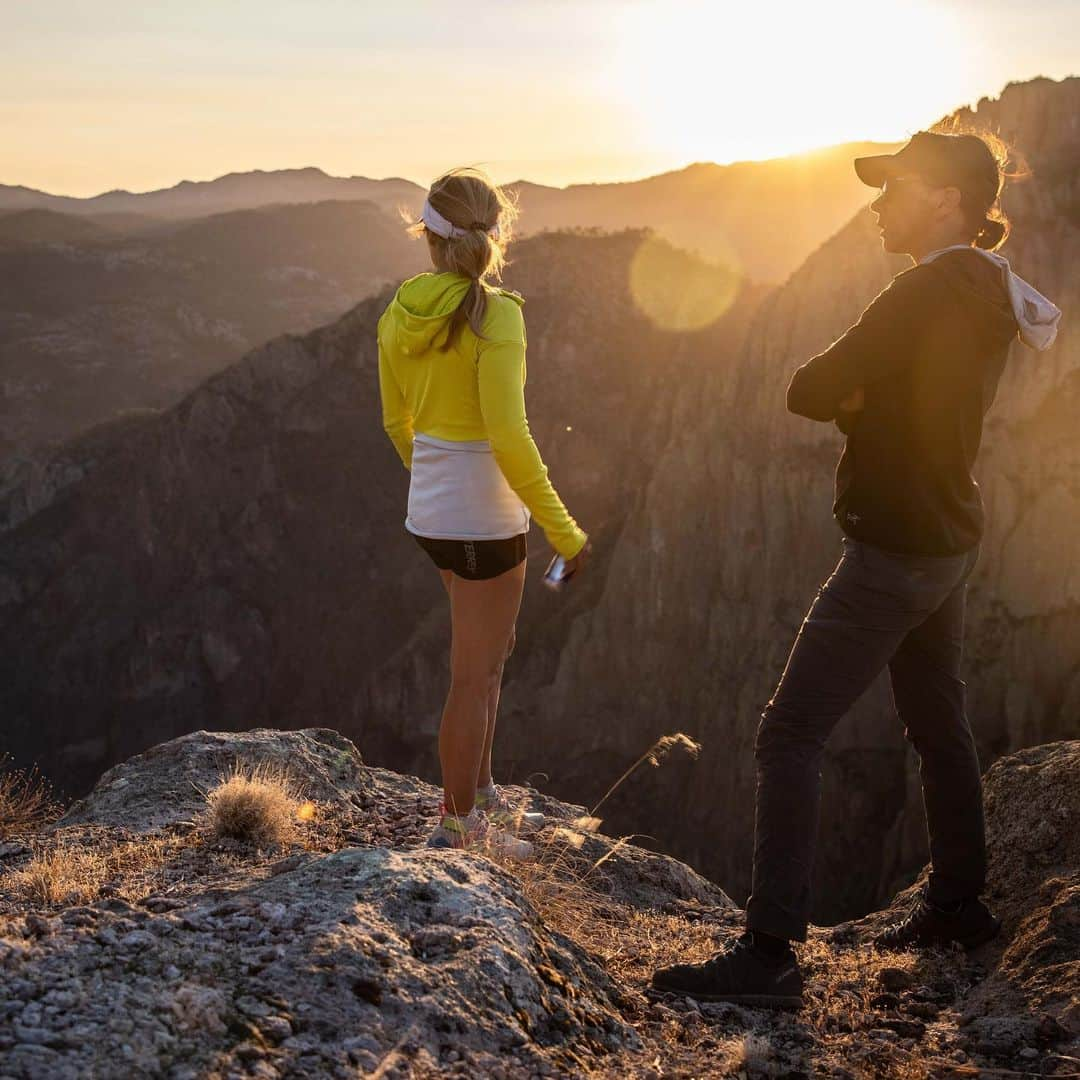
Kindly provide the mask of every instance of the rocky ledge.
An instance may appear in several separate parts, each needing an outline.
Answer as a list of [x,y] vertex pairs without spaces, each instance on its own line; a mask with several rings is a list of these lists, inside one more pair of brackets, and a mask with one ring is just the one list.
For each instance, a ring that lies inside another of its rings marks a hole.
[[[333,730],[316,728],[298,731],[196,732],[157,746],[107,771],[92,792],[55,820],[0,837],[0,1078],[481,1077],[889,1077],[1077,1074],[1080,1065],[1080,741],[1037,746],[998,761],[985,777],[991,859],[990,901],[1006,922],[1002,938],[970,955],[944,949],[879,957],[862,943],[875,926],[908,903],[917,882],[885,912],[813,933],[798,950],[807,978],[806,1006],[789,1015],[685,1000],[650,1001],[643,993],[652,967],[675,959],[702,959],[741,928],[741,913],[722,890],[677,861],[597,832],[586,811],[523,788],[510,789],[549,816],[535,863],[501,865],[480,855],[423,848],[439,795],[428,783],[364,764],[355,746]],[[286,833],[264,845],[223,834],[209,797],[231,770],[270,767],[287,778],[291,823]]]

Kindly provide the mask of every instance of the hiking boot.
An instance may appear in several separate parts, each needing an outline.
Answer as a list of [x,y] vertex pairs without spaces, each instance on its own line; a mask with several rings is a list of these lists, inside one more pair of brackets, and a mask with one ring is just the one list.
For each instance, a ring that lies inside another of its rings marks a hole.
[[483,811],[475,805],[465,818],[447,813],[444,804],[440,822],[427,840],[427,847],[474,850],[483,854],[498,855],[509,858],[526,859],[534,854],[533,844],[510,835],[489,823]]
[[1000,930],[1001,922],[976,898],[967,898],[957,912],[948,911],[934,905],[923,892],[907,915],[898,922],[886,927],[871,940],[876,950],[898,950],[936,945],[945,945],[956,942],[969,950],[994,938]]
[[545,825],[545,817],[543,813],[526,811],[512,802],[504,790],[492,782],[487,788],[477,788],[475,805],[481,809],[492,823],[515,834],[520,833],[528,834],[537,831]]
[[701,1001],[730,1002],[754,1007],[796,1009],[802,1005],[803,980],[795,955],[790,949],[778,959],[771,959],[753,945],[752,933],[747,931],[732,944],[704,963],[696,965],[677,965],[656,970],[651,981],[651,990],[690,996]]

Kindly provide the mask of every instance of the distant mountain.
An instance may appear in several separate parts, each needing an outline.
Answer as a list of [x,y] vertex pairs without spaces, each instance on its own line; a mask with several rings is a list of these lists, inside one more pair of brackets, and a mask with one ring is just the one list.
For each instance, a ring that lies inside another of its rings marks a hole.
[[[161,408],[252,345],[287,330],[302,333],[335,316],[381,284],[429,267],[425,249],[404,236],[398,206],[418,214],[424,191],[408,181],[329,177],[318,168],[237,174],[143,194],[116,192],[83,200],[0,186],[0,272],[0,504],[0,529],[13,521],[12,506],[33,504],[19,488],[27,478],[40,492],[42,460],[70,435],[128,408]],[[632,183],[547,188],[523,183],[515,186],[523,211],[519,236],[567,228],[601,229],[650,228],[677,245],[723,265],[735,266],[752,281],[781,278],[829,235],[868,196],[850,168],[853,156],[881,148],[879,144],[852,144],[789,158],[724,166],[701,165]]]
[[[405,181],[329,177],[318,168],[239,174],[144,194],[116,193],[80,200],[0,187],[0,205],[38,200],[47,206],[0,212],[0,525],[0,532],[40,506],[71,468],[57,469],[53,456],[65,439],[129,409],[162,408],[251,347],[281,332],[304,332],[336,316],[381,285],[429,267],[425,246],[405,237],[397,206],[419,213],[423,190]],[[632,183],[549,188],[518,184],[522,212],[520,236],[564,228],[602,229],[646,228],[754,279],[783,276],[868,197],[851,170],[852,156],[882,148],[877,144],[852,144],[785,159],[728,166],[702,165]]]
[[424,246],[406,236],[397,220],[371,204],[354,201],[287,205],[215,215],[141,237],[115,236],[88,220],[47,211],[27,211],[0,218],[0,237],[7,229],[25,236],[30,227],[55,239],[0,246],[0,494],[0,530],[40,503],[27,490],[50,491],[41,474],[53,449],[68,438],[129,408],[163,408],[252,347],[287,331],[301,333],[334,318],[382,285],[419,271],[427,258]]
[[161,219],[180,219],[261,207],[274,204],[356,200],[371,203],[391,212],[399,204],[419,207],[424,190],[410,181],[395,178],[374,180],[363,177],[334,177],[313,166],[308,168],[230,173],[209,181],[182,181],[172,187],[141,193],[117,190],[86,198],[53,195],[21,186],[0,185],[0,209],[46,208],[74,214],[135,213]]
[[721,262],[735,261],[753,281],[781,282],[821,243],[843,225],[860,206],[870,202],[874,194],[857,179],[851,163],[856,156],[894,152],[900,143],[850,143],[783,158],[722,165],[699,163],[682,170],[630,183],[576,185],[560,189],[521,182],[513,186],[519,194],[523,232],[572,227],[613,229],[648,226],[679,247]]
[[0,214],[0,247],[30,243],[89,243],[109,236],[109,230],[96,220],[46,209],[31,209]]
[[[582,228],[618,229],[649,227],[682,248],[720,262],[734,261],[752,281],[782,281],[809,253],[870,199],[870,192],[857,180],[850,162],[858,155],[893,151],[899,144],[859,142],[839,145],[788,157],[723,165],[701,163],[639,181],[549,187],[522,181],[507,186],[517,193],[522,211],[518,235],[525,236],[549,229]],[[233,173],[208,182],[184,181],[171,188],[139,194],[117,191],[82,200],[0,185],[0,209],[34,207],[81,215],[135,213],[145,219],[176,220],[279,203],[361,199],[394,213],[399,206],[419,215],[425,190],[408,180],[333,177],[316,168],[263,172]]]

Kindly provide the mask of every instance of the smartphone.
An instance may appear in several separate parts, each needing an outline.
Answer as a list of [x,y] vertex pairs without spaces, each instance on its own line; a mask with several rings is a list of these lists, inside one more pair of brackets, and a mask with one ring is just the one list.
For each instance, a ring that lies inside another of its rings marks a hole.
[[556,554],[549,564],[543,576],[543,581],[546,586],[555,591],[561,590],[574,574],[574,570],[568,568],[568,560],[561,555]]

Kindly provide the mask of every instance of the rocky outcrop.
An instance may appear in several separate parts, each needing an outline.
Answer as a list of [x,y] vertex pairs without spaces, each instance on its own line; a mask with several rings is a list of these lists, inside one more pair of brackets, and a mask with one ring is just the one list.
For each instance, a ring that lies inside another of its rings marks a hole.
[[[479,854],[427,849],[423,842],[435,819],[438,791],[419,780],[365,765],[355,746],[334,730],[311,728],[295,731],[193,732],[117,765],[57,821],[0,847],[0,1057],[5,1078],[254,1077],[567,1077],[748,1076],[904,1078],[961,1069],[1066,1071],[1080,1041],[1080,957],[1076,939],[1077,842],[1069,828],[1080,789],[1080,742],[1038,747],[998,762],[986,778],[991,902],[1006,916],[1003,938],[968,956],[946,950],[878,957],[863,944],[869,932],[904,909],[911,893],[866,920],[812,933],[798,951],[807,982],[805,1007],[790,1015],[643,993],[654,965],[706,956],[741,927],[743,915],[718,888],[675,861],[576,827],[579,810],[522,787],[511,791],[548,815],[536,862],[500,865]],[[309,809],[291,842],[264,848],[214,834],[206,795],[234,769],[257,765],[276,768]],[[95,856],[110,863],[110,873],[79,901],[38,895],[51,851],[71,862]],[[587,856],[572,842],[589,837]]]

